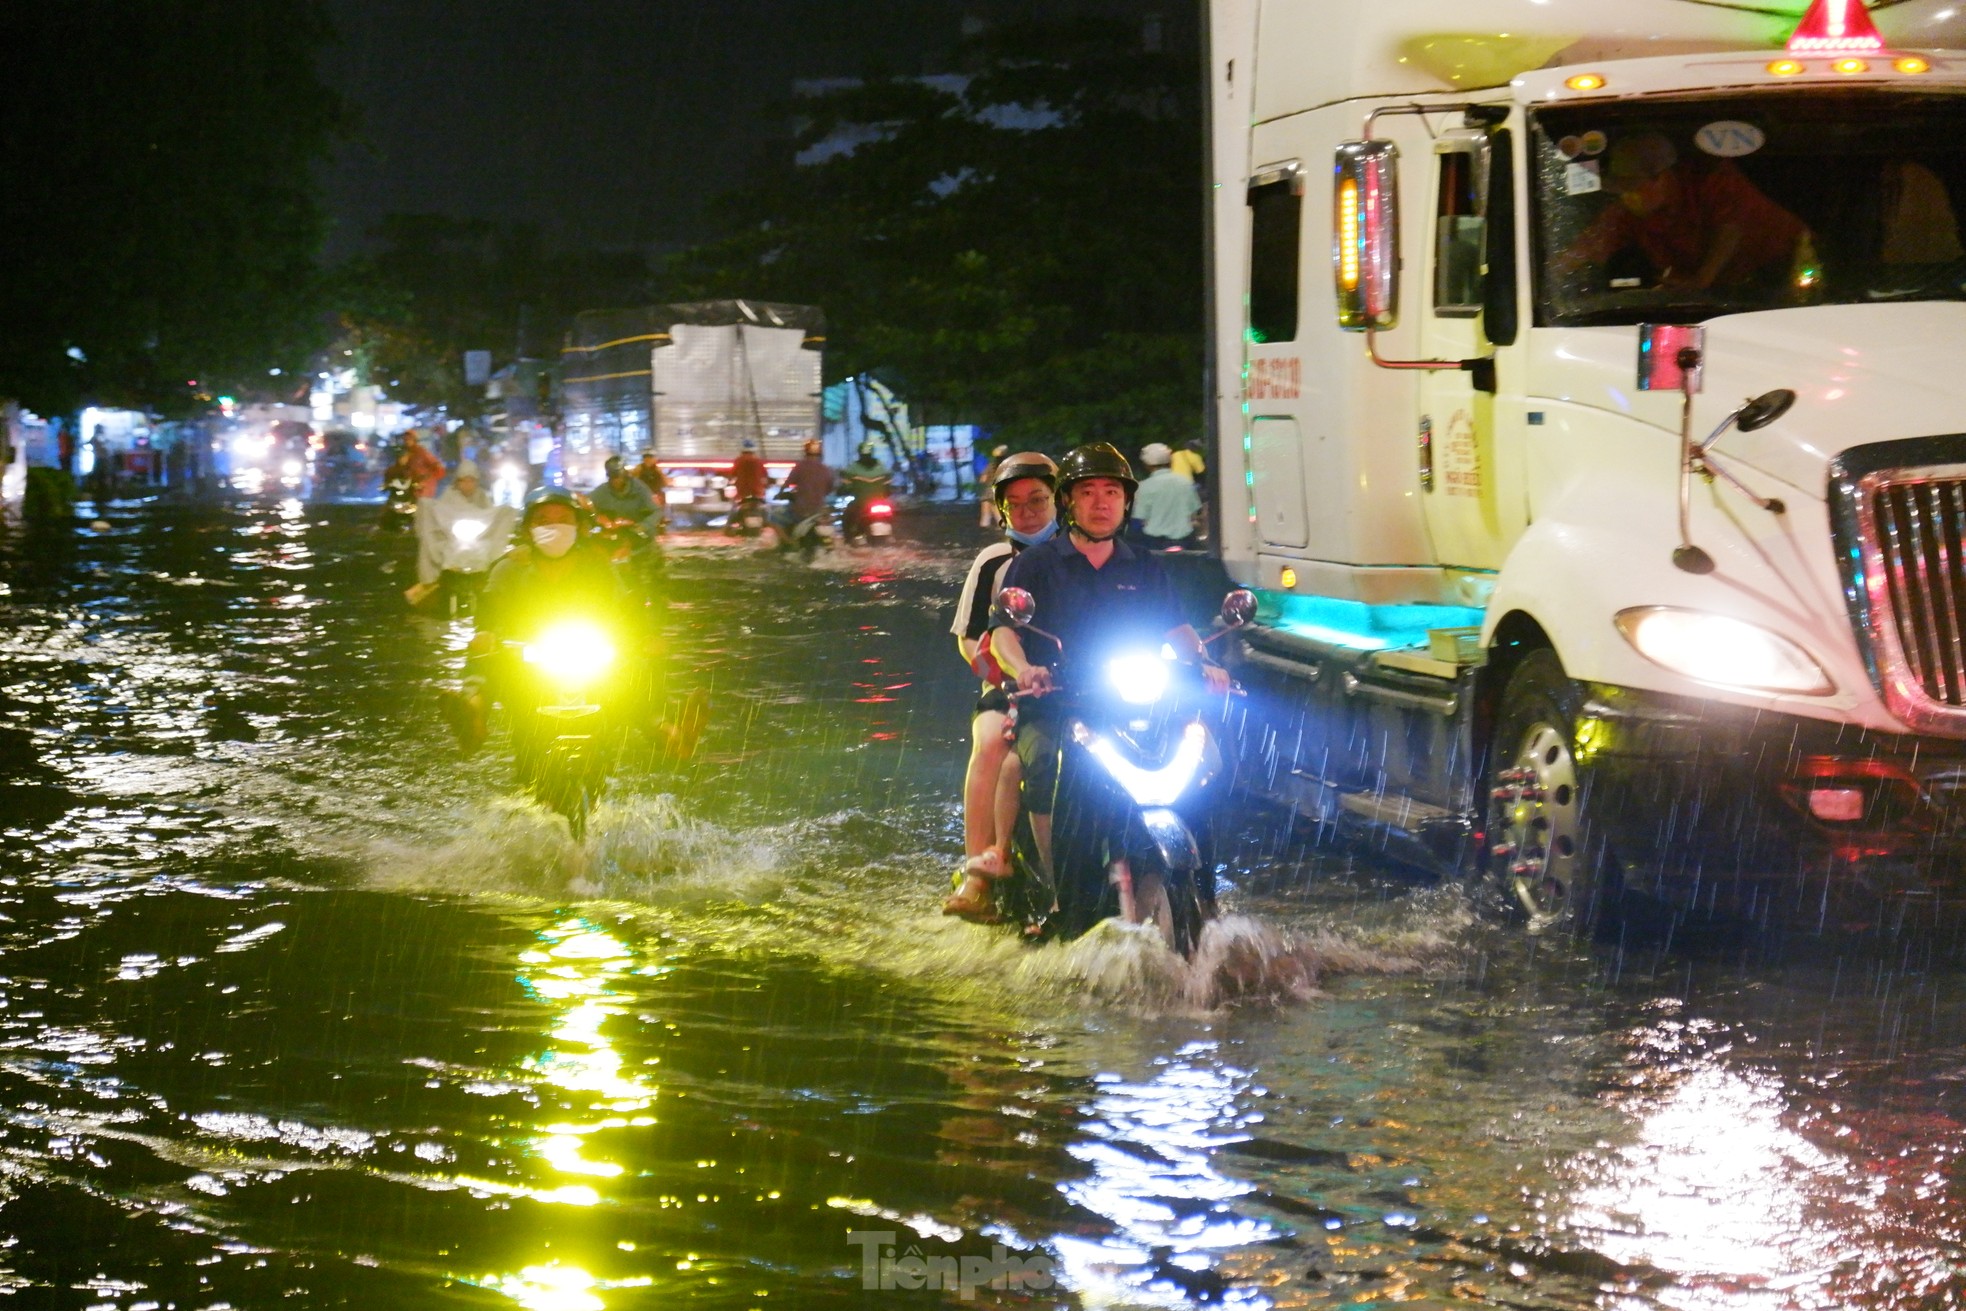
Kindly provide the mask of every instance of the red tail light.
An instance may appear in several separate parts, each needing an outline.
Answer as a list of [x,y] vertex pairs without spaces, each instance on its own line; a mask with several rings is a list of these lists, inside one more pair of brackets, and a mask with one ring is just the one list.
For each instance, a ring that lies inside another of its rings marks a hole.
[[867,512],[870,517],[891,517],[894,509],[890,503],[883,501],[874,501],[868,507]]

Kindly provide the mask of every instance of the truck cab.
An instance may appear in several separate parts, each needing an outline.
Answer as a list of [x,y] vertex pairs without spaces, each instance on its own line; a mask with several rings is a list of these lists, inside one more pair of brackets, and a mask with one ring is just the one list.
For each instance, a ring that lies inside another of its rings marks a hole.
[[1244,777],[1321,824],[1357,830],[1411,861],[1487,872],[1535,925],[1593,926],[1633,895],[1761,913],[1866,914],[1948,897],[1966,775],[1966,341],[1966,23],[1956,6],[1912,0],[1868,13],[1857,0],[1819,0],[1789,17],[1683,0],[1500,0],[1368,6],[1297,0],[1215,0],[1211,19],[1215,410],[1220,548],[1229,573],[1262,601],[1243,648],[1253,698]]

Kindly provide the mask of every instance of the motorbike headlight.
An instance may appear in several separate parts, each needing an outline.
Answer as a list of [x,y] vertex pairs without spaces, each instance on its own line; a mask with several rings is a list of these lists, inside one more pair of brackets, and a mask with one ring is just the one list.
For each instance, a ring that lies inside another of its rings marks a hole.
[[605,671],[615,659],[615,649],[607,634],[594,624],[571,622],[552,627],[524,646],[524,660],[537,666],[549,676],[564,683],[580,685],[591,681]]
[[1151,654],[1138,653],[1113,658],[1106,666],[1108,682],[1123,700],[1133,705],[1147,705],[1156,701],[1164,694],[1168,680],[1168,671],[1165,661]]
[[1642,656],[1670,671],[1701,682],[1756,691],[1820,695],[1834,691],[1834,684],[1816,661],[1798,643],[1761,626],[1722,615],[1672,607],[1655,606],[1626,609],[1615,616],[1617,629]]
[[1188,723],[1172,756],[1158,769],[1145,769],[1128,760],[1109,740],[1093,731],[1081,722],[1073,722],[1073,738],[1095,758],[1138,805],[1154,807],[1175,805],[1197,780],[1198,774],[1207,777],[1203,767],[1209,753],[1209,737],[1200,723]]
[[300,475],[304,468],[299,460],[290,460],[283,462],[282,471],[284,476],[293,477]]
[[488,525],[482,521],[470,520],[458,520],[453,523],[451,530],[454,540],[459,546],[466,547],[473,545],[486,533]]

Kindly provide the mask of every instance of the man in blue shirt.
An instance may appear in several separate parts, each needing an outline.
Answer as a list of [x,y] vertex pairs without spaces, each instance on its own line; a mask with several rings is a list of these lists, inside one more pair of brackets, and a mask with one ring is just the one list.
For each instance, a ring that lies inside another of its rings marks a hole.
[[1058,718],[1044,697],[1064,680],[1094,678],[1110,656],[1142,647],[1157,651],[1163,642],[1173,647],[1178,657],[1201,663],[1209,691],[1225,695],[1230,684],[1225,670],[1206,662],[1199,634],[1182,619],[1175,592],[1159,560],[1120,541],[1138,484],[1125,457],[1108,443],[1095,443],[1071,450],[1060,463],[1057,496],[1066,530],[1017,556],[1004,573],[1003,587],[1028,590],[1036,603],[1036,619],[1057,641],[1007,625],[992,629],[992,652],[1021,694],[1017,746],[1025,777],[1024,802],[1041,852],[1052,851],[1051,817],[1062,789],[1070,784],[1059,775]]

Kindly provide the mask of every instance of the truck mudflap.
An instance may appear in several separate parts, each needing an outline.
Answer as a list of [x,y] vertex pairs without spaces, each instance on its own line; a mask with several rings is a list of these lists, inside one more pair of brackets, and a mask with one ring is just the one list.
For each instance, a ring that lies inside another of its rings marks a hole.
[[[1574,751],[1585,771],[1589,822],[1610,845],[1630,891],[1686,906],[1774,908],[1817,914],[1880,899],[1966,901],[1966,742],[1870,731],[1858,727],[1607,685],[1587,684]],[[1424,675],[1387,665],[1382,654],[1351,650],[1266,628],[1245,631],[1236,673],[1249,690],[1227,746],[1237,752],[1239,786],[1344,840],[1444,877],[1471,872],[1480,855],[1486,811],[1475,669],[1465,668]]]

